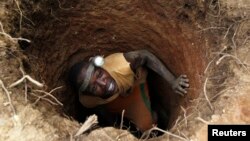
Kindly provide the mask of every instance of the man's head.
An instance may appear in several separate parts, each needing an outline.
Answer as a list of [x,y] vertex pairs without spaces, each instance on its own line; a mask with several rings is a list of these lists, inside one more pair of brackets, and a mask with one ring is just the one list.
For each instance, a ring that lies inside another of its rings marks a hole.
[[87,62],[81,61],[73,66],[70,70],[69,77],[71,84],[79,93],[84,94],[88,94],[92,96],[97,96],[103,98],[108,98],[116,93],[117,89],[117,85],[115,81],[106,70],[102,69],[104,68],[94,66],[91,62],[85,63]]

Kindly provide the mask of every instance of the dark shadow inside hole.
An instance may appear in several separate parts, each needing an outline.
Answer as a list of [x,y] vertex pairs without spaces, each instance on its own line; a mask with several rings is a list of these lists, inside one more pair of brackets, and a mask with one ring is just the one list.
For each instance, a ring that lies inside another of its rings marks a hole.
[[[169,120],[171,115],[170,108],[171,108],[169,100],[170,100],[170,93],[165,93],[167,90],[167,92],[171,92],[169,85],[167,83],[163,83],[166,81],[164,79],[159,76],[159,75],[152,71],[149,71],[148,78],[147,78],[149,86],[149,91],[151,103],[152,109],[157,112],[158,118],[158,124],[157,126],[162,129],[168,129],[169,125]],[[166,91],[162,91],[163,88]]]
[[21,49],[24,50],[28,48],[29,46],[30,48],[30,43],[24,40],[18,40],[18,43]]
[[109,118],[106,117],[104,112],[100,112],[100,110],[98,110],[98,108],[89,109],[82,106],[80,102],[77,99],[76,106],[76,116],[75,118],[78,122],[83,123],[89,115],[96,114],[98,117],[98,126],[102,128],[103,127],[109,127],[120,128],[120,123],[123,122],[123,124],[122,129],[127,130],[136,137],[139,138],[141,137],[142,133],[137,130],[136,126],[132,123],[131,124],[130,120],[124,117],[122,122],[121,119],[122,119],[121,115],[117,114],[116,115],[112,115],[112,118],[109,117]]

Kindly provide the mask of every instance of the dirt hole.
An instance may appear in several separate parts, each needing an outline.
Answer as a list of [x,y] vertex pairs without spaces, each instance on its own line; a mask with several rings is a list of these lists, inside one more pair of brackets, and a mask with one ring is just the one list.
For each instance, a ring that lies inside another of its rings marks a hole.
[[[26,24],[22,30],[23,36],[32,40],[32,44],[20,43],[21,48],[23,49],[27,57],[24,61],[26,72],[35,75],[38,80],[44,81],[47,86],[47,91],[60,86],[64,87],[53,94],[65,105],[62,107],[53,107],[61,114],[65,113],[82,123],[91,112],[83,108],[78,101],[75,93],[69,86],[67,82],[67,75],[70,67],[75,63],[79,61],[95,55],[106,55],[117,52],[125,52],[142,49],[146,49],[152,52],[162,60],[174,74],[178,75],[183,74],[187,74],[190,79],[190,87],[188,96],[182,97],[172,93],[167,83],[154,73],[150,73],[149,77],[150,89],[152,95],[158,95],[158,98],[153,97],[155,101],[161,100],[162,105],[169,113],[169,119],[163,119],[161,120],[169,124],[165,127],[170,129],[180,112],[180,105],[184,107],[191,105],[190,100],[194,99],[200,94],[202,82],[200,76],[202,75],[206,61],[204,56],[206,55],[204,43],[200,37],[193,32],[194,25],[197,18],[202,19],[203,11],[199,9],[196,3],[168,3],[160,3],[152,1],[147,3],[139,1],[130,2],[124,1],[116,1],[111,3],[107,0],[99,1],[67,1],[61,0],[58,5],[58,1],[40,2],[25,2],[23,9],[34,9],[29,15],[30,19],[33,23]],[[51,108],[51,105],[42,105],[46,108]],[[178,6],[179,11],[174,11]],[[36,6],[40,8],[35,10]]]

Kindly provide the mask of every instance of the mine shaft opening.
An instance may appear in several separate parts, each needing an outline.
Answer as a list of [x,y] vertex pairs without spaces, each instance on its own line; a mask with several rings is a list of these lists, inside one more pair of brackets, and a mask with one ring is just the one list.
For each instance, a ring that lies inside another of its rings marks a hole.
[[[61,114],[65,113],[80,122],[84,122],[86,116],[94,112],[81,106],[74,90],[69,86],[67,77],[70,67],[75,63],[96,55],[102,55],[106,56],[116,52],[125,52],[143,49],[149,50],[153,53],[177,76],[181,74],[187,74],[190,80],[190,88],[187,95],[184,97],[174,94],[170,89],[168,84],[156,74],[152,72],[148,76],[149,88],[153,101],[160,99],[164,99],[162,106],[168,113],[167,119],[161,119],[161,122],[167,125],[166,128],[169,129],[173,126],[176,119],[181,112],[180,106],[186,107],[191,104],[190,100],[196,98],[199,94],[201,90],[202,82],[200,78],[203,72],[206,63],[205,56],[204,47],[199,38],[193,31],[192,21],[190,21],[188,13],[183,12],[171,14],[171,7],[159,8],[159,4],[156,2],[147,3],[152,6],[148,8],[146,3],[137,2],[133,3],[116,3],[103,7],[97,2],[90,2],[83,5],[79,2],[61,1],[61,4],[65,6],[70,5],[75,8],[67,10],[58,7],[50,3],[48,6],[53,10],[43,11],[35,11],[31,15],[31,19],[35,24],[35,30],[28,30],[23,32],[23,36],[32,39],[31,45],[20,44],[22,48],[27,56],[25,63],[27,73],[32,73],[37,79],[45,82],[47,90],[51,90],[59,86],[63,86],[63,88],[52,94],[65,105],[62,107],[53,107]],[[132,8],[127,10],[122,7],[127,5]],[[44,105],[46,109],[52,106]]]

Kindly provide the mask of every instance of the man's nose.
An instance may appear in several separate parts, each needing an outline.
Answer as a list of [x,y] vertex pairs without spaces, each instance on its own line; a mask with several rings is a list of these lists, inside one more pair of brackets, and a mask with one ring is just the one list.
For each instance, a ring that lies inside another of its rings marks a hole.
[[105,86],[106,85],[104,81],[99,79],[97,79],[97,83],[100,85]]

